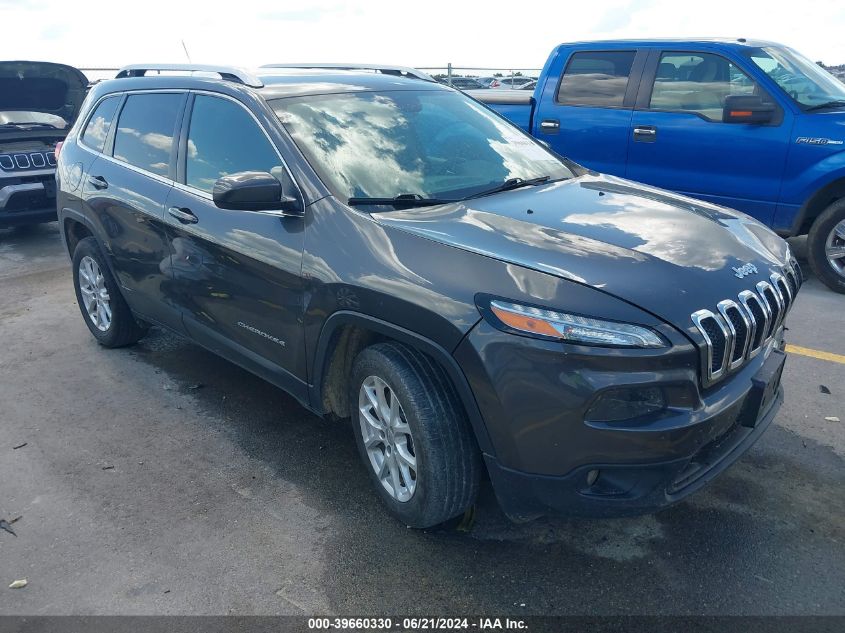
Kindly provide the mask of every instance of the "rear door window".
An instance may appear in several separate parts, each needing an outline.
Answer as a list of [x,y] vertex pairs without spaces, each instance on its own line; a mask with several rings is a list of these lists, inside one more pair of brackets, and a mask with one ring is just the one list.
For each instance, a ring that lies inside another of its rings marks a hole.
[[575,52],[568,62],[558,90],[557,102],[566,105],[582,105],[602,107],[622,107],[636,53],[637,51]]
[[130,94],[119,117],[114,143],[113,157],[159,176],[168,177],[177,117],[181,107],[184,95],[175,93]]
[[89,120],[82,135],[82,141],[84,145],[99,152],[103,151],[115,113],[120,102],[120,96],[113,96],[105,99],[98,105],[93,115]]

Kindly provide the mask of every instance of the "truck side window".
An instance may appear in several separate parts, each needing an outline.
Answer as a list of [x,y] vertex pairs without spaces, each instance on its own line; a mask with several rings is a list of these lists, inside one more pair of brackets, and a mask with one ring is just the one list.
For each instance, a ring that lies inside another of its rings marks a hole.
[[759,95],[769,101],[767,96],[748,75],[727,59],[718,55],[707,53],[673,53],[662,53],[656,75],[650,101],[650,108],[667,111],[695,112],[712,121],[721,121],[725,98],[730,95]]
[[222,176],[245,171],[256,171],[269,172],[282,163],[275,149],[261,129],[243,107],[226,99],[201,95],[197,95],[193,106],[187,142],[186,173],[186,185],[211,193],[216,181]]
[[566,105],[583,105],[603,107],[622,107],[631,70],[636,53],[635,51],[574,52],[568,63],[558,89],[557,102]]

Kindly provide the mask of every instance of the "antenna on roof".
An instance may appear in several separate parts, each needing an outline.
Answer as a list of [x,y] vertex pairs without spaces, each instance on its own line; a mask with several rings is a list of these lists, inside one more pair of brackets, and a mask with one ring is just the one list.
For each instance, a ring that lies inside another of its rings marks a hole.
[[184,39],[182,39],[181,42],[186,56],[189,63],[192,63],[192,61],[185,43]]

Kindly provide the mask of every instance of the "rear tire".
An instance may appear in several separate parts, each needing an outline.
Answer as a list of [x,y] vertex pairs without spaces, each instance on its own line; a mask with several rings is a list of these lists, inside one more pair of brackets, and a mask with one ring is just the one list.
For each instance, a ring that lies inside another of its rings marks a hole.
[[818,216],[812,226],[808,236],[808,249],[807,256],[811,267],[816,275],[823,283],[836,292],[845,293],[845,198],[833,203]]
[[381,499],[395,517],[410,527],[425,528],[437,525],[462,514],[473,505],[477,496],[481,474],[480,453],[454,387],[442,368],[426,356],[397,343],[379,343],[363,350],[355,360],[352,373],[350,400],[356,442],[366,469]]
[[77,243],[73,256],[73,280],[78,304],[84,320],[95,339],[103,346],[111,348],[121,347],[133,344],[143,337],[146,331],[136,320],[122,296],[118,285],[111,273],[97,241],[94,237],[86,237]]

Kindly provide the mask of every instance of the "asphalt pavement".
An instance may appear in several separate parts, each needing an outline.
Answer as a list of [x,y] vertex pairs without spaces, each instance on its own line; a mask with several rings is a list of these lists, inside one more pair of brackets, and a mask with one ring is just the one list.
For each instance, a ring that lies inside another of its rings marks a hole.
[[[783,377],[787,398],[775,423],[749,453],[705,490],[656,515],[612,520],[542,519],[526,525],[513,525],[500,513],[489,489],[484,488],[473,524],[466,530],[410,530],[388,516],[372,493],[347,424],[319,420],[274,387],[194,345],[156,328],[135,347],[112,351],[99,347],[87,331],[75,302],[68,262],[55,224],[0,231],[0,513],[18,536],[0,530],[0,614],[517,614],[845,614],[845,364],[791,353]],[[788,320],[790,344],[845,356],[845,299],[809,278]],[[25,578],[26,588],[8,589],[13,580]]]

